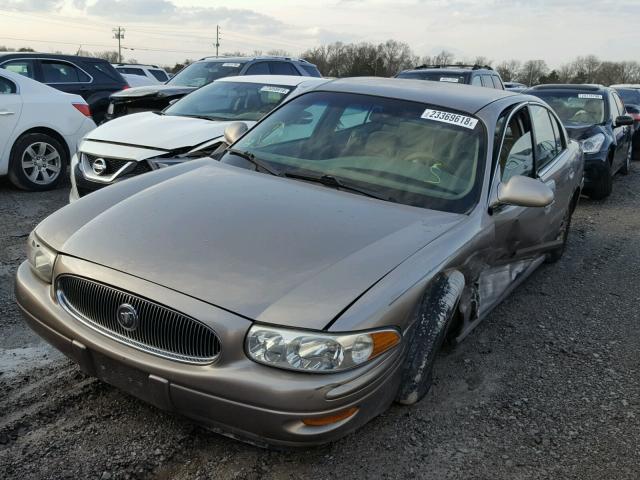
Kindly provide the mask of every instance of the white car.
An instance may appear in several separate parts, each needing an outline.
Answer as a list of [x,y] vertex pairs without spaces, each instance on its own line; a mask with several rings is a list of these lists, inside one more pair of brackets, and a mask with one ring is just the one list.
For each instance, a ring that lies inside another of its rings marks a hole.
[[8,175],[13,184],[22,189],[40,191],[54,188],[64,176],[71,154],[75,152],[82,137],[96,127],[91,115],[89,106],[82,97],[60,91],[21,75],[5,70],[0,70],[0,176]]
[[275,107],[298,94],[328,81],[324,79],[300,76],[267,75],[224,77],[200,88],[178,100],[161,112],[141,112],[120,117],[103,124],[86,137],[71,162],[72,175],[70,202],[101,188],[129,177],[197,158],[207,157],[223,147],[225,129],[232,124],[242,121],[248,129]]
[[[124,75],[131,75],[139,77],[146,80],[149,83],[144,83],[141,85],[158,84],[162,84],[169,80],[169,75],[164,69],[156,65],[132,64],[112,64],[115,69],[120,73]],[[135,86],[130,84],[131,87]]]

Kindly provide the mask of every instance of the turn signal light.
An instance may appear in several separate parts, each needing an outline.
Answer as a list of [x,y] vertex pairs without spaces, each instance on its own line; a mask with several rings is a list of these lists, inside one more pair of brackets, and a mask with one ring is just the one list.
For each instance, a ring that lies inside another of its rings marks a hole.
[[337,423],[354,415],[358,411],[358,407],[352,407],[347,409],[328,416],[323,417],[307,418],[302,419],[303,423],[308,426],[324,426],[332,424]]
[[373,349],[369,358],[372,358],[388,350],[399,343],[401,338],[397,332],[393,331],[381,331],[368,334],[373,338]]

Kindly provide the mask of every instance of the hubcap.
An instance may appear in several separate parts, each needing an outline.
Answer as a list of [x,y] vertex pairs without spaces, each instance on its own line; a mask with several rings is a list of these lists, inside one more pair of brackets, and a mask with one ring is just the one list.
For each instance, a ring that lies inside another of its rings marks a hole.
[[28,179],[32,182],[39,185],[47,185],[53,182],[59,176],[62,164],[62,160],[59,152],[51,145],[45,142],[36,142],[27,147],[23,153],[21,161],[22,170]]

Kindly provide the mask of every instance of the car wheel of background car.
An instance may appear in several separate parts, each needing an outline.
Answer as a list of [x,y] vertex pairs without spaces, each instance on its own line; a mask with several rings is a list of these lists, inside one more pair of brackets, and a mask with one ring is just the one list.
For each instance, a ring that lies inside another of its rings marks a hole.
[[545,262],[548,263],[554,263],[560,260],[564,253],[568,239],[571,223],[573,210],[573,205],[569,205],[565,214],[562,221],[560,229],[558,235],[558,240],[562,240],[561,246],[554,250],[548,253]]
[[631,160],[632,162],[633,149],[631,143],[630,143],[625,159],[625,161],[623,165],[620,170],[620,172],[624,175],[628,175],[630,172]]
[[607,198],[611,194],[612,188],[613,178],[611,172],[611,167],[607,162],[606,165],[602,167],[599,173],[598,178],[594,185],[587,193],[590,198],[594,200],[601,200]]
[[433,368],[436,357],[443,344],[453,320],[465,283],[464,276],[458,271],[442,276],[435,280],[432,287],[428,289],[416,311],[403,370],[401,383],[396,398],[397,402],[406,405],[414,404],[427,394],[432,384]]
[[12,183],[19,188],[34,191],[42,191],[54,188],[64,176],[67,166],[68,156],[63,146],[59,141],[49,135],[41,133],[25,134],[17,140],[13,147],[10,160],[9,177]]

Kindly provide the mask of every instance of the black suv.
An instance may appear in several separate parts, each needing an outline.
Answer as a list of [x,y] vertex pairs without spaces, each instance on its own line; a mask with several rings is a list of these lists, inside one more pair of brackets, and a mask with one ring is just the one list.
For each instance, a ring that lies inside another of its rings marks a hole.
[[614,88],[618,93],[624,102],[627,113],[634,119],[634,132],[632,141],[633,143],[633,157],[637,160],[640,155],[640,85],[636,84],[632,85],[626,84],[620,85],[612,85],[611,88]]
[[143,86],[129,89],[112,95],[108,110],[107,120],[133,113],[147,111],[160,111],[167,107],[171,102],[180,98],[194,90],[222,77],[248,75],[289,75],[322,77],[316,66],[302,59],[295,59],[287,57],[263,56],[259,57],[207,57],[188,65],[163,85]]
[[474,85],[484,87],[504,90],[504,85],[500,75],[489,66],[471,65],[423,65],[412,69],[403,71],[397,74],[396,78],[425,80]]
[[584,152],[585,168],[585,184],[583,192],[594,199],[602,199],[610,195],[612,188],[612,177],[618,172],[628,175],[632,156],[631,129],[633,118],[626,114],[624,104],[615,89],[600,85],[580,84],[550,84],[532,87],[524,92],[541,98],[551,106],[563,123],[570,137],[580,143]]
[[94,121],[98,124],[104,120],[109,101],[109,96],[113,93],[129,87],[126,81],[113,67],[110,63],[102,59],[69,55],[37,53],[13,52],[0,55],[0,67],[36,80],[62,91],[82,96],[90,107]]

